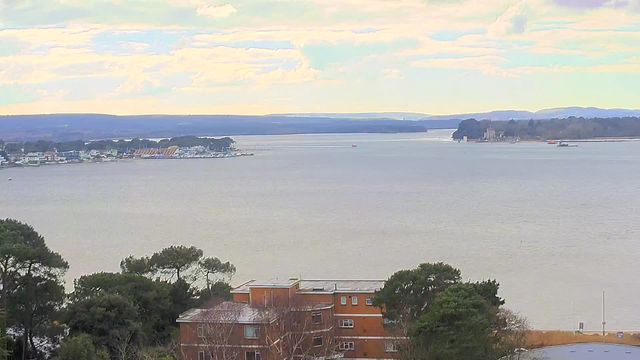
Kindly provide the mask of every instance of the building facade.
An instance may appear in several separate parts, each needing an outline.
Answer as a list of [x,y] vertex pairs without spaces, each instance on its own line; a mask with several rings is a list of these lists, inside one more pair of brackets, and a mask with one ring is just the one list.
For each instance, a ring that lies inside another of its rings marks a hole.
[[233,301],[223,302],[204,309],[192,309],[180,315],[181,346],[186,360],[265,360],[291,358],[306,358],[325,359],[329,358],[378,359],[394,358],[398,338],[386,336],[381,309],[373,305],[373,294],[385,284],[383,280],[305,280],[291,279],[287,281],[249,281],[232,290]]

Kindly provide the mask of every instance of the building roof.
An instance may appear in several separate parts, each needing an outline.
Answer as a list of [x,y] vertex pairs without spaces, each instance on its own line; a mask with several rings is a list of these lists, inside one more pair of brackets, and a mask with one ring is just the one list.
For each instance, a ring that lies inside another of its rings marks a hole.
[[158,148],[136,149],[134,153],[136,156],[149,155],[155,156],[156,155],[169,156],[173,156],[178,148],[172,147],[168,147],[170,148]]
[[219,304],[211,308],[202,309],[198,308],[191,309],[181,314],[176,322],[188,323],[193,322],[197,323],[202,322],[225,323],[254,324],[258,324],[271,323],[277,318],[277,314],[275,308],[262,308],[252,307],[248,304],[228,301]]
[[299,284],[299,292],[330,292],[334,293],[347,292],[355,292],[372,293],[380,289],[384,286],[384,280],[301,280]]
[[611,360],[640,359],[640,347],[616,344],[596,343],[584,343],[582,344],[577,344],[558,346],[554,346],[536,349],[523,354],[520,360],[533,360],[537,359],[554,360]]
[[232,293],[249,293],[249,288],[254,287],[288,288],[292,287],[294,285],[300,280],[293,278],[286,280],[277,279],[265,280],[250,280],[238,286],[233,289]]
[[319,292],[331,293],[340,292],[353,292],[372,293],[380,289],[384,286],[384,280],[341,280],[319,279],[300,280],[293,278],[286,280],[268,280],[264,281],[250,280],[234,288],[233,293],[248,293],[250,288],[255,287],[289,288],[297,284],[299,285],[298,293]]

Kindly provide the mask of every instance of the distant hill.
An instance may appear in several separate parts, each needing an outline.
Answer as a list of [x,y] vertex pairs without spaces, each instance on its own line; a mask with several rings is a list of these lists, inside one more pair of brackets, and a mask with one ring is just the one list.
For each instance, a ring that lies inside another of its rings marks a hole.
[[419,120],[429,118],[429,114],[408,112],[367,112],[365,113],[296,113],[278,114],[268,115],[272,116],[299,117],[306,118],[312,117],[314,118],[319,117],[353,119],[383,119],[406,120]]
[[503,110],[505,111],[495,111],[483,113],[472,113],[460,114],[446,115],[432,116],[425,118],[431,120],[448,120],[457,119],[461,120],[474,118],[475,119],[481,119],[494,120],[498,121],[505,120],[507,121],[513,119],[519,120],[524,119],[530,119],[535,116],[535,113],[527,111]]
[[640,110],[620,109],[605,109],[590,107],[586,108],[582,107],[565,107],[563,108],[557,108],[545,109],[534,112],[513,110],[495,111],[482,113],[455,114],[451,115],[431,116],[427,117],[428,120],[446,120],[457,119],[461,120],[473,118],[480,120],[484,119],[497,121],[520,120],[527,120],[531,119],[538,120],[557,118],[567,118],[572,116],[576,117],[593,118],[604,118],[625,117],[640,116]]
[[384,118],[400,120],[461,120],[473,118],[480,120],[484,119],[497,121],[520,120],[527,120],[532,119],[537,120],[555,118],[565,118],[573,116],[577,117],[594,118],[606,118],[619,117],[640,116],[640,109],[636,110],[624,109],[604,109],[592,107],[564,107],[560,108],[543,109],[535,112],[516,110],[505,110],[477,113],[467,113],[443,115],[430,115],[421,113],[403,112],[382,112],[360,113],[314,113],[280,114],[274,116],[297,117],[319,117],[353,119],[363,119]]
[[457,128],[459,120],[443,121],[404,121],[388,119],[356,119],[319,117],[269,116],[201,115],[164,115],[120,116],[97,114],[52,114],[42,115],[0,116],[0,139],[7,141],[49,140],[56,141],[133,138],[155,138],[191,135],[205,136],[257,135],[323,133],[384,133],[423,132],[429,129]]

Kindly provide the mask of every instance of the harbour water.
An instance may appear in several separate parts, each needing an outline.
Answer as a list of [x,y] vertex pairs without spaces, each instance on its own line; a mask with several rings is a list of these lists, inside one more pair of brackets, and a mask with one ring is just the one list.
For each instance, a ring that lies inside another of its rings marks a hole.
[[66,278],[69,289],[75,276],[98,271],[117,271],[120,260],[130,254],[145,255],[173,244],[196,245],[208,255],[231,261],[238,269],[234,284],[249,278],[302,276],[308,278],[386,278],[398,269],[415,267],[420,262],[445,261],[461,269],[466,280],[497,279],[509,307],[528,317],[533,326],[540,329],[574,329],[581,320],[588,331],[600,328],[602,290],[607,292],[607,327],[613,330],[640,330],[640,313],[636,310],[640,292],[636,278],[640,270],[640,142],[614,143],[585,143],[576,148],[561,148],[543,143],[493,144],[456,143],[448,140],[452,131],[434,131],[422,134],[349,134],[234,137],[239,148],[254,152],[257,156],[228,159],[161,161],[144,160],[0,170],[0,217],[15,218],[33,225],[44,236],[52,249],[61,253],[71,266]]

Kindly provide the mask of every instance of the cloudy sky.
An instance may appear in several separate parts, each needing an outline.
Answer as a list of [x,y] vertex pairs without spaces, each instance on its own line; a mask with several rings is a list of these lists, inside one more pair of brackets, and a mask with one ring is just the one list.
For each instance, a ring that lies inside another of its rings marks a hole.
[[153,113],[220,113],[259,114],[285,112],[412,111],[437,114],[509,109],[536,110],[549,107],[584,106],[640,108],[640,0],[0,0],[0,114],[71,112],[92,112],[126,114]]

